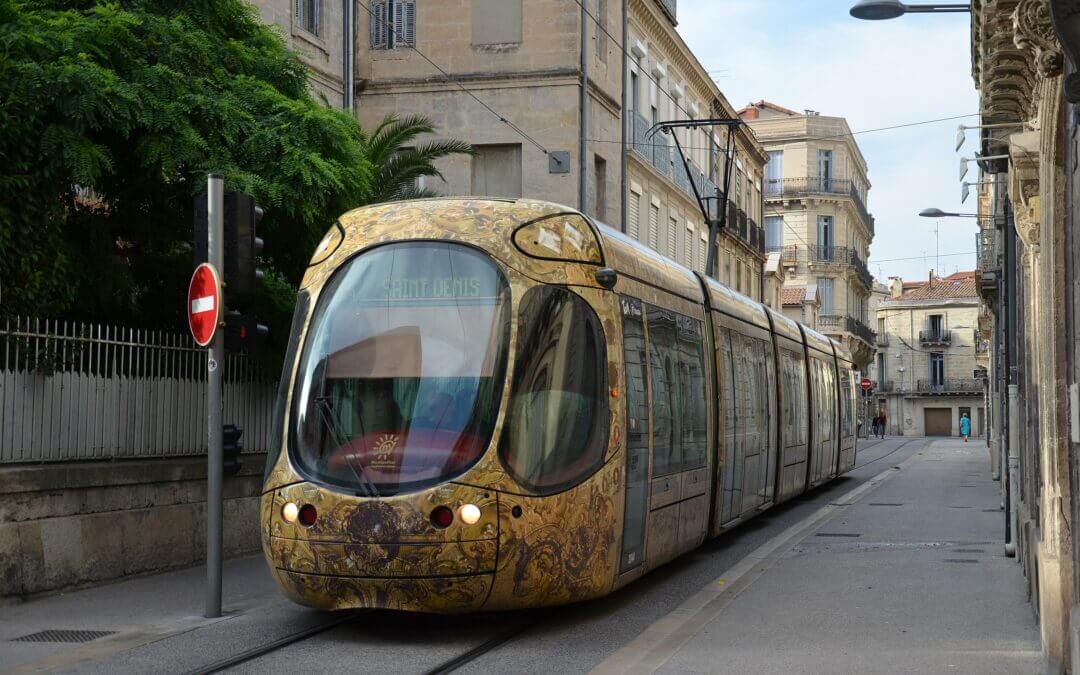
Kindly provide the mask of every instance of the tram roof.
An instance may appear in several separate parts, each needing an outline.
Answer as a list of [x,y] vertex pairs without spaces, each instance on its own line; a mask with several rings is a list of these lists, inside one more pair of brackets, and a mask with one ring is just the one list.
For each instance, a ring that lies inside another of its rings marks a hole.
[[704,303],[701,287],[693,271],[675,261],[668,258],[610,226],[602,223],[596,223],[601,235],[606,264],[617,272],[622,273],[655,287],[674,293],[699,304]]
[[768,330],[770,327],[765,307],[756,301],[723,285],[713,278],[703,277],[708,288],[712,308],[752,324]]
[[821,333],[806,326],[802,326],[806,339],[807,346],[830,356],[834,355],[833,347],[834,343],[830,338]]

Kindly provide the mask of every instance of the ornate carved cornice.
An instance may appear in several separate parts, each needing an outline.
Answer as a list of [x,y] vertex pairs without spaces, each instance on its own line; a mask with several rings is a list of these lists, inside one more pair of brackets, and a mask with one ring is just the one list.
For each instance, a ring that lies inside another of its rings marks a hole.
[[1040,237],[1040,143],[1040,132],[1029,131],[1022,133],[1014,134],[1010,137],[1009,150],[1011,167],[1009,174],[1009,196],[1014,208],[1016,232],[1031,253],[1037,254]]
[[1051,21],[1049,6],[1049,0],[1021,0],[1012,13],[1013,28],[1015,32],[1014,41],[1018,48],[1030,53],[1039,76],[1046,78],[1061,75],[1063,64],[1063,55]]

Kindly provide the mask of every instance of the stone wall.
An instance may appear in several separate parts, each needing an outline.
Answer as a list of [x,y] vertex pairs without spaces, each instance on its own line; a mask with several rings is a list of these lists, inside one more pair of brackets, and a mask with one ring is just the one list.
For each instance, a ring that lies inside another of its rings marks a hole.
[[[206,533],[206,458],[185,458],[0,467],[0,602],[22,599],[37,594],[198,564],[204,561]],[[230,557],[259,550],[258,496],[261,485],[264,455],[245,455],[241,474],[226,479],[224,489],[224,553]]]

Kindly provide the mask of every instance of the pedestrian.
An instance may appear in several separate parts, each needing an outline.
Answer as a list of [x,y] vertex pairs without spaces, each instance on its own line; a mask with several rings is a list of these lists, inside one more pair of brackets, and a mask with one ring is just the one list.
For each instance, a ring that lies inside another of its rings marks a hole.
[[884,411],[880,412],[879,420],[880,438],[884,439],[886,434],[887,417]]
[[967,413],[966,412],[962,414],[960,421],[960,435],[964,438],[964,442],[968,442],[971,430],[971,423]]
[[872,433],[874,437],[878,437],[880,432],[880,423],[881,425],[880,413],[873,418],[872,429]]

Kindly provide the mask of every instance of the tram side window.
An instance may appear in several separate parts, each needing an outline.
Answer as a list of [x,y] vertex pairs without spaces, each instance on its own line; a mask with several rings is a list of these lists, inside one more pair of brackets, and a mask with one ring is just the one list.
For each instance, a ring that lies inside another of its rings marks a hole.
[[785,397],[785,441],[787,446],[800,445],[806,443],[807,426],[806,413],[806,375],[805,366],[802,357],[789,350],[784,349],[782,353],[784,375]]
[[646,369],[646,345],[642,318],[643,314],[641,301],[623,297],[621,301],[623,308],[624,359],[626,379],[627,448],[648,448],[648,399]]
[[846,368],[840,369],[839,388],[839,394],[841,402],[841,432],[842,438],[847,438],[853,436],[852,423],[852,412],[853,408],[851,396],[852,390],[852,374],[850,370]]
[[678,354],[676,344],[676,313],[649,305],[647,312],[648,334],[652,385],[653,445],[653,476],[662,476],[678,471],[681,464],[681,406],[678,399],[679,389]]
[[677,316],[679,361],[681,414],[683,418],[681,430],[683,471],[704,466],[706,462],[707,446],[707,414],[704,348],[701,323],[689,317]]
[[606,357],[602,330],[598,317],[581,297],[565,289],[551,286],[538,286],[529,290],[522,299],[518,326],[518,349],[508,418],[500,454],[509,473],[525,487],[541,493],[551,493],[574,486],[593,473],[601,464],[607,442],[609,419],[607,404]]

